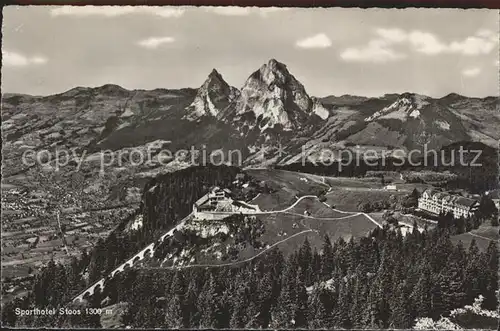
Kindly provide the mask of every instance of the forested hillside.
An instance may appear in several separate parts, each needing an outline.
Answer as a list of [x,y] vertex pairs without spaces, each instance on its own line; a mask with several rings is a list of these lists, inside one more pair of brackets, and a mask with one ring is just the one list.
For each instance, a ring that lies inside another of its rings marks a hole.
[[[341,239],[332,244],[326,236],[321,252],[313,251],[306,240],[298,251],[285,260],[279,250],[274,250],[251,263],[235,268],[196,268],[184,270],[130,270],[107,282],[103,293],[98,292],[84,307],[97,307],[122,302],[128,306],[122,317],[122,323],[133,327],[194,328],[364,328],[410,328],[417,317],[431,317],[435,319],[449,315],[451,310],[471,303],[480,295],[484,296],[483,308],[493,310],[498,306],[495,294],[498,285],[498,252],[496,244],[492,242],[485,253],[480,252],[474,240],[468,248],[452,244],[447,229],[421,233],[415,231],[404,238],[397,232],[377,228],[370,236],[357,241],[346,242]],[[28,300],[8,305],[3,312],[3,321],[9,325],[70,327],[100,327],[99,318],[95,316],[15,317],[13,307],[59,307],[68,295],[73,268],[52,264],[44,272],[44,277],[40,278],[33,294]],[[79,304],[72,304],[67,307],[77,308]]]

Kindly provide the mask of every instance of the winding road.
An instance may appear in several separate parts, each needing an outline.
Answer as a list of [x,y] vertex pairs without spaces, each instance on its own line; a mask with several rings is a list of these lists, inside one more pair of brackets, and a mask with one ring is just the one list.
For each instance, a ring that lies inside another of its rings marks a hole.
[[[334,218],[322,218],[295,213],[289,211],[299,204],[304,199],[320,199],[316,196],[312,195],[306,195],[299,198],[291,205],[285,209],[273,211],[264,211],[255,213],[251,213],[251,215],[265,215],[281,213],[300,216],[301,217],[322,220],[342,220],[361,215],[365,216],[379,227],[382,228],[382,225],[377,222],[370,216],[364,213],[355,213],[342,211],[332,208],[332,210],[345,214],[351,214],[342,217]],[[284,242],[302,234],[312,232],[317,232],[317,230],[307,229],[274,243],[262,251],[250,258],[244,260],[221,264],[195,264],[183,266],[178,266],[155,268],[144,268],[147,269],[182,269],[198,267],[222,267],[233,266],[249,262],[267,252],[276,246]],[[144,259],[149,250],[149,255],[152,257],[154,253],[154,247],[156,242],[153,242],[124,262],[107,275],[112,278],[116,273],[124,271],[127,266],[132,267],[135,263]],[[103,289],[106,276],[97,281],[74,298],[72,302],[83,301],[85,294],[92,295],[98,286]],[[167,237],[172,236],[176,230],[180,230],[187,220],[192,217],[192,213],[183,219],[173,228],[160,237],[159,242],[161,242]],[[327,207],[331,208],[328,204],[324,203]]]

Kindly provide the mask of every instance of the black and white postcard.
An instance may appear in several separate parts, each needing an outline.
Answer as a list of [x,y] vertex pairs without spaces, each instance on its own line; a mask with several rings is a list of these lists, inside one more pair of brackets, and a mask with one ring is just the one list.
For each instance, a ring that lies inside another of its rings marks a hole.
[[232,329],[497,329],[499,318],[499,163],[500,115],[499,92],[499,11],[490,9],[226,7],[180,6],[8,6],[3,8],[1,97],[2,161],[1,208],[2,326],[11,328]]

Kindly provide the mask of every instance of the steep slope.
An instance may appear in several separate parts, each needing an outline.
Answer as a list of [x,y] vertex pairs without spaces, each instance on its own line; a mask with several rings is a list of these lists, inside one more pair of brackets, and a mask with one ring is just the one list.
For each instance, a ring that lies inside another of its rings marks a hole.
[[330,110],[330,117],[304,141],[292,150],[288,149],[290,155],[280,160],[280,164],[287,164],[298,162],[306,156],[307,160],[312,161],[337,159],[347,150],[354,154],[364,153],[367,149],[380,153],[397,149],[412,150],[422,150],[426,144],[428,149],[437,149],[457,141],[479,141],[496,148],[500,136],[500,115],[498,99],[493,97],[481,99],[464,97],[454,94],[438,99],[411,93],[387,94],[378,98],[367,98],[351,96],[331,97],[321,98],[322,105]]
[[272,58],[267,64],[262,65],[260,69],[251,74],[241,89],[241,94],[237,99],[221,117],[227,122],[237,123],[241,132],[246,132],[256,128],[261,132],[271,129],[290,131],[299,129],[314,115],[324,119],[328,117],[328,111],[316,100],[311,99],[304,87],[288,70],[286,66]]
[[452,112],[461,119],[466,130],[472,141],[480,141],[490,146],[494,147],[498,146],[498,142],[500,139],[500,102],[498,97],[476,98],[470,98],[454,94],[450,94],[438,100],[438,102],[449,107]]
[[[204,145],[209,149],[239,149],[246,164],[292,163],[304,152],[318,155],[323,148],[335,151],[353,147],[387,149],[420,149],[426,144],[433,149],[458,141],[480,141],[495,147],[499,138],[500,112],[497,98],[469,98],[453,94],[437,99],[411,93],[389,94],[376,98],[345,95],[338,97],[315,98],[308,95],[304,87],[290,72],[285,64],[272,59],[250,75],[240,91],[229,85],[214,68],[200,88],[173,90],[158,89],[150,91],[138,90],[131,91],[109,84],[95,88],[78,87],[57,95],[41,97],[22,95],[3,95],[2,134],[7,160],[21,155],[23,146],[39,148],[59,146],[80,148],[92,153],[108,149],[116,151],[131,147],[144,146],[155,141],[168,142],[171,151]],[[264,156],[261,152],[263,145],[266,149]],[[18,167],[7,167],[19,171]]]
[[450,109],[447,105],[429,97],[410,93],[405,93],[400,95],[396,101],[365,119],[368,127],[347,139],[353,143],[360,144],[373,144],[390,148],[401,147],[408,149],[423,149],[426,144],[428,148],[439,148],[453,142],[471,140],[461,120]]
[[370,122],[377,119],[398,119],[405,122],[408,118],[418,118],[420,115],[420,110],[425,106],[429,105],[429,98],[425,96],[416,94],[405,93],[400,96],[395,102],[370,116],[365,119],[366,122]]
[[190,120],[197,120],[203,116],[212,116],[216,117],[223,110],[239,95],[239,91],[235,88],[227,84],[223,78],[217,71],[216,69],[213,69],[204,83],[198,90],[194,100],[186,109],[187,114],[183,117]]

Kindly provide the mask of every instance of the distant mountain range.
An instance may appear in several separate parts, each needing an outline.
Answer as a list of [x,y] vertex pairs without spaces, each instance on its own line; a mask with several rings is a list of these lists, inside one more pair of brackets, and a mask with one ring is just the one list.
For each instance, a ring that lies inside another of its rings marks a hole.
[[[141,146],[156,140],[167,141],[172,149],[206,145],[208,149],[241,149],[247,165],[284,164],[296,161],[302,149],[318,157],[322,148],[338,151],[348,148],[376,148],[382,150],[422,148],[425,143],[434,149],[458,141],[479,141],[496,148],[500,137],[500,109],[497,97],[473,98],[452,94],[438,99],[412,93],[388,94],[378,98],[345,95],[319,98],[310,96],[303,85],[290,73],[286,65],[272,59],[250,75],[240,90],[230,86],[215,68],[199,89],[182,89],[128,90],[116,85],[106,85],[94,88],[77,87],[63,93],[44,97],[14,94],[4,94],[2,100],[2,123],[4,146],[25,146],[37,148],[59,146],[85,148],[95,151],[99,149],[118,150],[127,147]],[[256,158],[261,146],[266,146],[266,161]],[[279,144],[283,153],[276,155]]]

